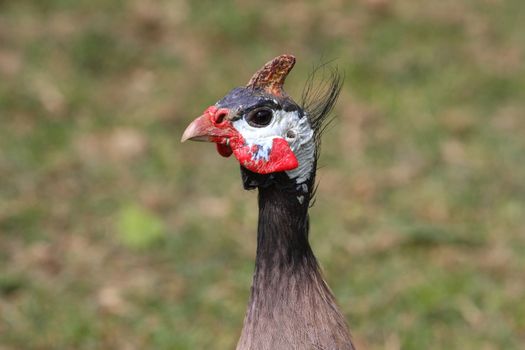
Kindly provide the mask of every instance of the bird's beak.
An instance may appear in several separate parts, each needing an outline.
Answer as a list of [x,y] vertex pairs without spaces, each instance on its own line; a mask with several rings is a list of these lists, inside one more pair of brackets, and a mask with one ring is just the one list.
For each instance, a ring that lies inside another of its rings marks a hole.
[[231,124],[228,120],[224,120],[224,116],[229,112],[225,109],[218,109],[213,106],[206,110],[204,114],[195,119],[192,123],[190,123],[182,135],[181,142],[185,142],[186,140],[199,141],[203,141],[221,143],[228,138],[232,136],[232,131]]
[[204,114],[197,118],[187,127],[182,136],[181,142],[185,142],[187,140],[212,142],[216,143],[217,151],[224,157],[228,157],[233,153],[231,146],[237,143],[237,140],[241,139],[233,127],[231,121],[227,118],[230,110],[223,108],[219,108],[212,106],[207,109]]
[[210,137],[214,130],[214,127],[206,114],[205,114],[197,118],[187,126],[183,134],[180,142],[184,142],[188,140],[197,141],[211,141]]

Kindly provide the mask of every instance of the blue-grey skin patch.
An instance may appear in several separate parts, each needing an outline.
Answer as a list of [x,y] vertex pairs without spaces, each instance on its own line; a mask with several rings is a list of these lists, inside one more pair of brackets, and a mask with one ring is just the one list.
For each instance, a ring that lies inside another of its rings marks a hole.
[[261,159],[263,159],[267,161],[269,160],[270,153],[272,148],[267,146],[268,145],[258,145],[257,149],[253,157],[254,160],[257,161]]
[[224,97],[215,104],[219,108],[226,108],[232,111],[231,116],[235,115],[233,119],[238,119],[251,110],[262,106],[266,106],[276,110],[284,109],[286,111],[300,111],[301,118],[303,114],[302,110],[294,101],[287,97],[283,98],[279,98],[273,95],[267,93],[261,90],[255,90],[251,88],[238,87],[233,89]]

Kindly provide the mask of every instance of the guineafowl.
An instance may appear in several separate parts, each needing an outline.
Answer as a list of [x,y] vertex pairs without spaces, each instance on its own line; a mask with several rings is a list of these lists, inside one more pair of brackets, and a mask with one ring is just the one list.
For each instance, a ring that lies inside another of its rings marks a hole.
[[349,350],[354,349],[345,320],[336,304],[334,296],[324,280],[308,240],[309,228],[308,210],[315,191],[315,178],[321,135],[341,88],[342,80],[335,69],[326,83],[318,90],[311,79],[307,82],[302,104],[297,104],[283,89],[284,81],[296,62],[292,55],[280,55],[264,65],[251,79],[246,87],[235,88],[191,123],[184,132],[182,140],[208,141],[215,143],[219,154],[227,158],[233,154],[240,164],[242,181],[245,189],[258,189],[259,212],[255,266],[250,298],[241,335],[236,350],[265,350],[298,349]]

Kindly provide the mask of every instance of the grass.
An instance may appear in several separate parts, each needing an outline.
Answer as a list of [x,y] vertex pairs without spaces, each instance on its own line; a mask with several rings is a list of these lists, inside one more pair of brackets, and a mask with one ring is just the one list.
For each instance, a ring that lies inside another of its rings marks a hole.
[[0,349],[233,349],[240,331],[252,275],[257,211],[254,194],[242,191],[236,162],[218,157],[212,146],[179,143],[180,134],[189,121],[235,86],[242,85],[267,60],[281,53],[294,53],[299,61],[287,84],[289,93],[298,97],[311,66],[332,59],[346,73],[346,82],[337,110],[338,120],[325,136],[318,200],[312,211],[312,243],[361,349],[519,349],[525,341],[525,162],[525,66],[524,4],[521,0],[420,2],[412,1],[303,2],[258,4],[240,2],[138,1],[0,1]]

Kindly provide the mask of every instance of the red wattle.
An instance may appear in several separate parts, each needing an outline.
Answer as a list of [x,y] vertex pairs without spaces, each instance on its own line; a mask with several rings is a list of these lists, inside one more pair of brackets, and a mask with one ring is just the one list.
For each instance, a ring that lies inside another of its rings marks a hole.
[[272,145],[267,161],[265,158],[254,159],[259,147],[255,144],[250,146],[246,145],[239,147],[235,147],[233,150],[234,155],[244,167],[256,173],[265,174],[290,170],[297,168],[298,165],[298,161],[290,147],[287,141],[282,138],[273,138]]
[[224,157],[227,157],[231,156],[232,152],[233,152],[231,148],[228,145],[220,143],[216,143],[216,147],[219,154]]

